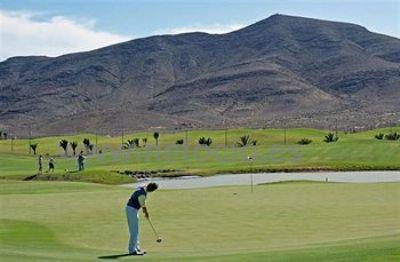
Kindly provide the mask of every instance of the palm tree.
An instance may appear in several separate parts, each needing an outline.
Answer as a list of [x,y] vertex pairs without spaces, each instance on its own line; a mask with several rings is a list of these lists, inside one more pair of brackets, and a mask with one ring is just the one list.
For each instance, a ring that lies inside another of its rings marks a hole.
[[69,142],[67,140],[63,139],[59,142],[59,146],[62,147],[65,153],[65,156],[69,155],[68,154],[68,144]]
[[36,154],[36,152],[38,144],[36,143],[32,144],[30,144],[30,148],[31,148],[35,156]]
[[154,132],[153,136],[156,142],[156,145],[158,145],[159,133],[158,132]]
[[76,151],[78,144],[78,142],[74,141],[70,143],[70,145],[73,151],[73,155],[76,156]]
[[143,146],[143,147],[147,147],[146,146],[148,139],[146,138],[142,138]]
[[85,147],[87,154],[89,152],[90,148],[90,140],[88,138],[84,138],[83,141],[83,143]]

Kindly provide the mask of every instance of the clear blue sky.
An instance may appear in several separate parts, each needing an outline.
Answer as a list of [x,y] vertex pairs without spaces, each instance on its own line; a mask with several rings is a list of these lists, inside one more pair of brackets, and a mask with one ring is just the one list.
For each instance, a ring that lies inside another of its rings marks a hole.
[[[6,12],[5,15],[15,15],[14,12],[27,13],[31,14],[29,18],[30,22],[44,23],[55,17],[61,17],[90,28],[91,31],[99,31],[119,35],[114,39],[128,39],[164,33],[171,33],[195,30],[197,31],[222,32],[255,22],[276,13],[309,17],[360,24],[372,31],[386,34],[400,38],[400,0],[378,1],[366,0],[362,1],[326,0],[273,1],[251,0],[213,0],[196,1],[190,0],[161,1],[127,0],[28,0],[23,1],[15,0],[2,0],[0,4],[0,10]],[[10,32],[2,32],[1,37],[5,43]],[[27,45],[38,40],[29,40],[29,34],[24,41]],[[15,40],[16,36],[12,36],[15,41],[23,41],[19,38]],[[1,26],[5,27],[6,22],[1,21]],[[30,31],[24,27],[19,30]],[[1,56],[9,56],[7,53]],[[2,48],[7,45],[3,44]]]

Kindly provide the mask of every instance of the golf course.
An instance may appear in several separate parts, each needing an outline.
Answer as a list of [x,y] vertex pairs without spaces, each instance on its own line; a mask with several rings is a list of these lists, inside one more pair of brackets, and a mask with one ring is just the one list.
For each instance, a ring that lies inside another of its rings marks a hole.
[[[44,180],[59,180],[95,182],[106,184],[120,184],[132,182],[132,178],[126,174],[151,172],[153,174],[167,176],[194,175],[208,175],[232,173],[334,170],[338,171],[355,170],[400,170],[400,140],[378,140],[374,136],[378,134],[400,133],[400,126],[353,133],[338,132],[339,141],[329,143],[324,142],[325,136],[331,131],[312,129],[244,129],[216,130],[195,130],[175,132],[160,132],[157,142],[153,137],[153,132],[137,132],[120,136],[97,136],[93,134],[82,134],[71,136],[61,136],[10,140],[0,140],[0,178],[20,180],[37,173],[38,154],[42,154],[47,161],[47,153],[56,159],[55,173],[37,178]],[[84,172],[78,174],[76,157],[68,145],[66,153],[59,145],[61,140],[78,143],[76,156],[82,149],[86,156],[86,166]],[[121,150],[121,145],[125,146],[128,140],[134,140],[136,137],[139,141],[139,146]],[[209,138],[213,141],[210,146],[198,144],[200,137]],[[249,144],[245,146],[237,146],[242,136],[249,136]],[[82,142],[86,137],[94,147],[90,152]],[[29,144],[37,144],[36,155],[29,148]],[[312,143],[303,145],[297,143],[303,139],[308,139]],[[257,141],[256,146],[250,145],[251,141]],[[183,144],[176,144],[177,140],[182,140]],[[250,154],[253,161],[247,160]],[[148,142],[142,143],[144,137]]]
[[[252,193],[249,186],[221,186],[206,188],[178,189],[160,189],[148,196],[147,204],[151,219],[163,241],[158,244],[149,224],[140,211],[140,243],[148,253],[143,257],[124,256],[127,252],[128,231],[124,207],[133,189],[122,185],[137,182],[136,174],[147,173],[147,181],[159,176],[211,176],[217,174],[261,172],[383,170],[400,170],[400,142],[374,138],[379,133],[400,132],[400,126],[355,133],[338,132],[338,141],[327,143],[323,141],[329,131],[312,129],[265,129],[197,130],[186,132],[161,132],[156,142],[152,132],[137,132],[120,136],[100,136],[89,134],[0,141],[0,261],[93,261],[106,259],[160,261],[398,261],[400,257],[400,183],[393,182],[377,183],[347,183],[300,181],[277,182],[255,185]],[[83,150],[86,158],[84,171],[78,173],[76,158],[70,148],[66,152],[58,145],[61,139],[78,142],[77,151]],[[147,143],[131,148],[121,149],[124,140],[147,137]],[[47,154],[56,159],[55,173],[46,173]],[[240,138],[246,135],[257,141],[256,145],[239,146]],[[38,176],[37,158],[40,153],[44,156],[44,172]],[[90,152],[81,143],[85,137],[97,145]],[[210,137],[213,142],[210,146],[198,145],[199,137]],[[37,143],[36,155],[29,151],[29,144]],[[303,137],[313,141],[308,144],[297,144]],[[185,144],[175,144],[181,138]]]

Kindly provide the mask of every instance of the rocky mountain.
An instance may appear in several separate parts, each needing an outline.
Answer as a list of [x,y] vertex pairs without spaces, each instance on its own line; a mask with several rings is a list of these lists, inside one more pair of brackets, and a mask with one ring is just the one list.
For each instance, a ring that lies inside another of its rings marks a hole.
[[206,128],[227,126],[231,127],[300,126],[322,127],[329,128],[338,119],[339,128],[370,127],[387,125],[400,121],[400,39],[371,32],[358,25],[282,15],[274,15],[266,19],[237,31],[225,34],[215,35],[200,33],[155,36],[126,42],[87,52],[70,54],[57,57],[14,57],[0,63],[0,125],[15,134],[26,135],[28,125],[39,135],[86,131],[106,133],[116,133],[123,129],[135,130],[153,128]]

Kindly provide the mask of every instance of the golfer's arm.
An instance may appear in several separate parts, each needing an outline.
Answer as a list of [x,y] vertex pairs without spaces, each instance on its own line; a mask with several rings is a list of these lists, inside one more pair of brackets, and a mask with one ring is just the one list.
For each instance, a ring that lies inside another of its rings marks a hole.
[[146,200],[144,196],[139,196],[138,200],[141,207],[142,207],[143,211],[143,212],[147,218],[149,216],[148,211],[146,205]]

